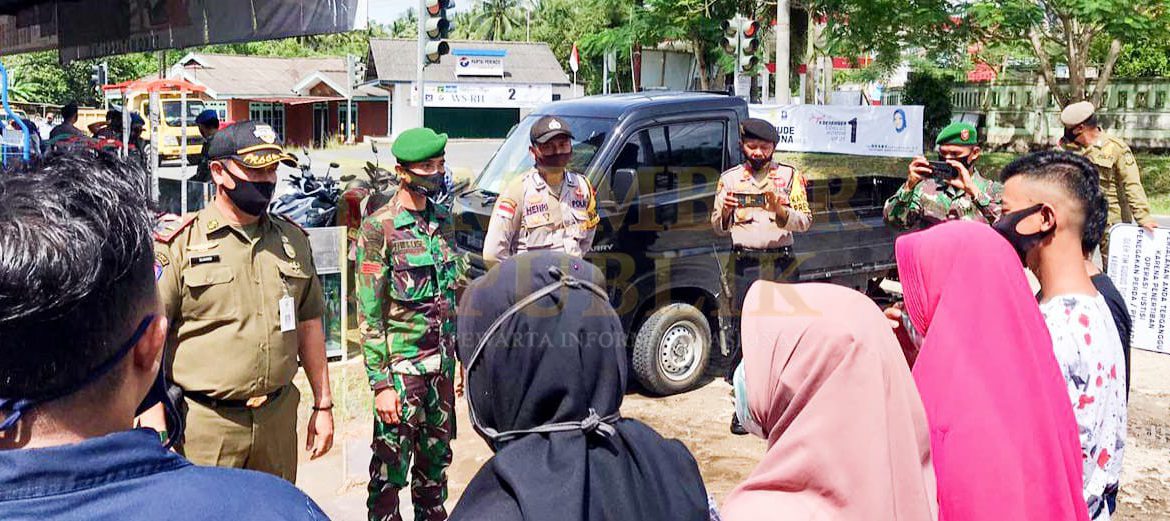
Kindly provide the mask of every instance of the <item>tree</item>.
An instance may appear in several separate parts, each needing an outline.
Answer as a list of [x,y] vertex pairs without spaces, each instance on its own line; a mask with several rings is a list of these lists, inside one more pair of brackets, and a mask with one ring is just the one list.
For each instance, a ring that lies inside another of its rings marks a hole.
[[485,0],[477,7],[473,16],[473,23],[476,28],[475,34],[479,39],[490,40],[504,40],[511,36],[518,27],[523,28],[523,23],[518,21],[518,0]]
[[[976,39],[992,49],[1006,47],[1025,50],[1036,62],[1051,91],[1061,105],[1088,99],[1099,106],[1114,72],[1114,68],[1126,45],[1140,40],[1146,35],[1158,34],[1170,27],[1170,0],[976,0],[967,11],[967,21]],[[1109,43],[1098,69],[1098,78],[1092,91],[1088,90],[1086,71],[1091,64],[1093,45],[1099,38]],[[1057,65],[1068,66],[1069,76],[1067,83],[1058,82],[1055,70]]]
[[418,34],[418,21],[417,12],[411,7],[401,16],[392,23],[389,32],[394,38],[417,38]]
[[902,94],[902,103],[909,105],[922,105],[924,109],[924,144],[929,146],[932,136],[936,136],[944,126],[950,123],[953,108],[951,98],[952,80],[944,75],[926,71],[916,71],[910,73]]

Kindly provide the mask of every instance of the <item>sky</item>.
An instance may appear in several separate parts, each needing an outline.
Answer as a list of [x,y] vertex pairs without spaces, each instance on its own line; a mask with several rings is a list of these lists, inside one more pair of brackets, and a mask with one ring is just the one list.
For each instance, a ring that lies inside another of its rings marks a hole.
[[[406,12],[409,8],[413,7],[417,10],[418,4],[418,0],[367,0],[369,18],[381,24],[389,24]],[[455,11],[458,12],[469,10],[474,0],[455,0]]]

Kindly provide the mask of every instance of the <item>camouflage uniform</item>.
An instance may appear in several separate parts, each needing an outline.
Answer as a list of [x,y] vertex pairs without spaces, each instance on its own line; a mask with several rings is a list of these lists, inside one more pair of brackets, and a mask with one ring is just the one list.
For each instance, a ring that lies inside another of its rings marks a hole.
[[932,179],[924,179],[909,191],[904,184],[885,204],[884,209],[885,222],[891,226],[904,230],[925,228],[943,222],[953,220],[969,220],[992,224],[1002,213],[1001,205],[1003,188],[1001,184],[984,177],[973,167],[970,174],[975,185],[982,193],[977,199],[973,199],[962,190],[949,185],[941,186]]
[[[1131,149],[1122,141],[1112,136],[1102,135],[1093,145],[1079,151],[1084,157],[1097,166],[1103,195],[1107,199],[1108,211],[1107,229],[1115,224],[1136,222],[1142,226],[1153,220],[1148,200],[1141,182],[1139,169]],[[1106,266],[1108,263],[1108,232],[1101,241],[1101,253]]]
[[443,231],[451,226],[450,213],[444,206],[429,204],[423,213],[410,212],[395,199],[363,221],[357,252],[357,284],[363,349],[370,385],[375,391],[393,386],[401,402],[400,421],[397,425],[384,424],[375,416],[373,455],[371,459],[368,508],[370,520],[400,520],[398,491],[407,485],[407,474],[413,454],[416,463],[410,473],[415,520],[445,520],[446,470],[451,461],[450,441],[454,436],[454,316],[457,288],[464,284],[467,270],[465,258],[457,253]]

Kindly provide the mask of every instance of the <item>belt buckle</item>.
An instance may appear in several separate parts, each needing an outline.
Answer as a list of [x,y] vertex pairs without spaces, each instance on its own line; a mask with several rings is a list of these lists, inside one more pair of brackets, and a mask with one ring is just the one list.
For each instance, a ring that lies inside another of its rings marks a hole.
[[268,400],[268,395],[263,395],[246,399],[245,405],[247,408],[254,409],[258,408],[264,405]]

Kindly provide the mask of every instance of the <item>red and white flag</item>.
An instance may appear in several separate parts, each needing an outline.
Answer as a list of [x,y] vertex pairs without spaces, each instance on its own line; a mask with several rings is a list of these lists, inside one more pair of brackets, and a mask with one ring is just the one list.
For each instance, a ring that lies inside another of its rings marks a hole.
[[574,43],[572,49],[569,59],[569,64],[570,68],[574,73],[578,72],[579,68],[579,55],[577,45],[578,44]]

